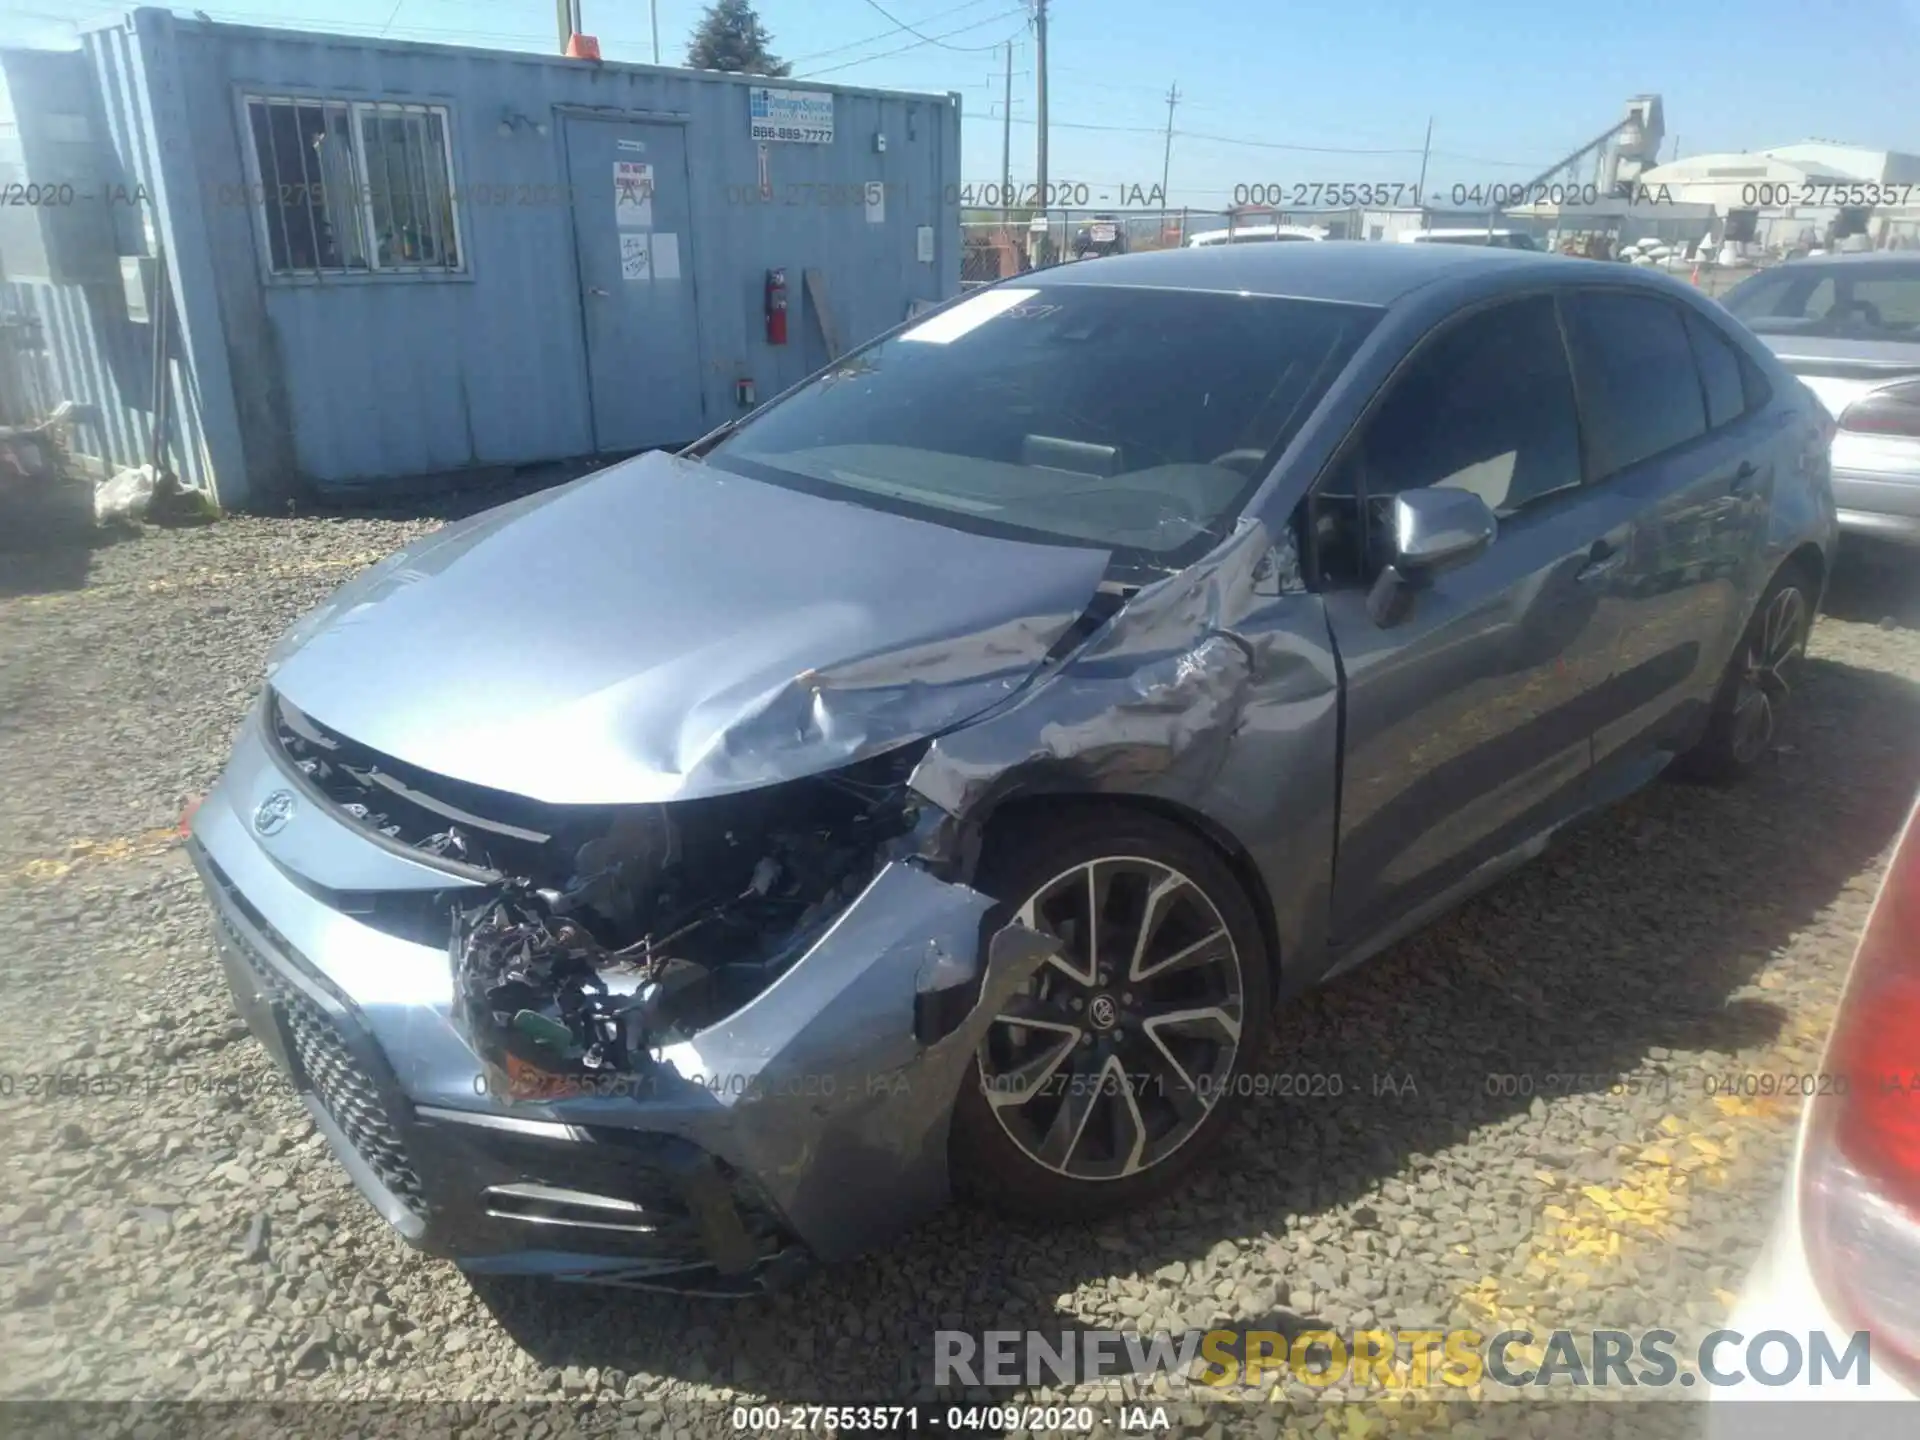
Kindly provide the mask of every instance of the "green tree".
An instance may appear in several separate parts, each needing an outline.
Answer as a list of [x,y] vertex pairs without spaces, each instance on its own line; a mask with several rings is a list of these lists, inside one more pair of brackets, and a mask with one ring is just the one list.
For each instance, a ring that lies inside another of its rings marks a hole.
[[706,10],[689,43],[686,64],[691,68],[785,78],[790,72],[790,65],[771,55],[771,38],[748,0],[716,0]]

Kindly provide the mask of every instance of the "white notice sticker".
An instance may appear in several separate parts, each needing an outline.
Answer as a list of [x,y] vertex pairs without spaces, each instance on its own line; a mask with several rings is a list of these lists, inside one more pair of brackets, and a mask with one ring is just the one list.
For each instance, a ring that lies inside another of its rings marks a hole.
[[643,233],[623,233],[619,235],[622,279],[629,281],[651,279],[650,235]]
[[879,181],[868,181],[865,186],[865,215],[867,223],[873,224],[885,223],[885,184]]
[[916,255],[919,263],[930,264],[934,261],[934,232],[932,226],[919,226],[916,233]]
[[899,338],[904,341],[937,344],[947,344],[959,339],[997,316],[1014,309],[1041,292],[1028,288],[996,288],[976,295],[936,314],[903,332]]
[[621,229],[652,229],[652,203],[654,188],[654,171],[650,162],[614,161],[614,190],[617,227]]
[[653,280],[676,280],[681,277],[676,234],[671,232],[656,232],[651,237],[651,270]]

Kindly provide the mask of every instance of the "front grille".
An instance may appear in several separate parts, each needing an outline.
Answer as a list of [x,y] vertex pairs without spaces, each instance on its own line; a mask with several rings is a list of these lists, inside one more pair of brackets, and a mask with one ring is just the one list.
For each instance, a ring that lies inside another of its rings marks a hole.
[[285,1016],[293,1055],[319,1103],[384,1187],[417,1218],[425,1221],[428,1211],[424,1191],[373,1080],[359,1064],[330,1015],[297,985],[287,982],[216,900],[213,912],[225,938],[255,978],[260,994],[275,1002]]
[[[573,843],[604,826],[606,815],[591,809],[566,810],[432,773],[362,745],[305,714],[271,690],[265,700],[266,737],[283,758],[335,812],[370,833],[444,863],[515,873],[537,873],[553,861],[549,850],[559,830],[584,827]],[[572,853],[563,839],[561,853]]]

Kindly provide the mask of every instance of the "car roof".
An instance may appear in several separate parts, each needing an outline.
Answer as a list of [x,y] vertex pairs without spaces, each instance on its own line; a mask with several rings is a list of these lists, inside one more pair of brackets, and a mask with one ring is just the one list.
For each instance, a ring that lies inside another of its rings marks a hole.
[[1549,254],[1491,247],[1390,245],[1361,241],[1331,241],[1317,244],[1188,246],[1080,261],[1019,276],[1019,283],[1107,285],[1199,291],[1227,291],[1278,297],[1310,298],[1385,307],[1413,290],[1443,279],[1510,274],[1526,266],[1564,278],[1580,262]]

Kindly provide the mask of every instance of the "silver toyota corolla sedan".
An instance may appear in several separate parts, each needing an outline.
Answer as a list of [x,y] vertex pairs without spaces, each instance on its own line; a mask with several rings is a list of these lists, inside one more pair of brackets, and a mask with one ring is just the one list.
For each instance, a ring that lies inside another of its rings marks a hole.
[[1558,828],[1681,762],[1704,777],[1735,778],[1767,754],[1824,585],[1836,532],[1826,424],[1813,397],[1720,308],[1663,275],[1500,250],[1335,243],[1128,254],[1019,277],[914,320],[681,454],[652,453],[443,530],[377,564],[296,625],[272,656],[265,695],[192,829],[237,1003],[366,1197],[410,1240],[467,1268],[736,1294],[884,1241],[959,1190],[1022,1214],[1083,1218],[1146,1201],[1203,1160],[1266,1055],[1274,1007],[1374,953],[1539,851]]
[[1843,532],[1920,546],[1920,256],[1894,251],[1830,256],[1794,262],[1754,275],[1726,294],[1723,303],[1773,350],[1783,364],[1819,396],[1837,425],[1833,443],[1834,488]]

